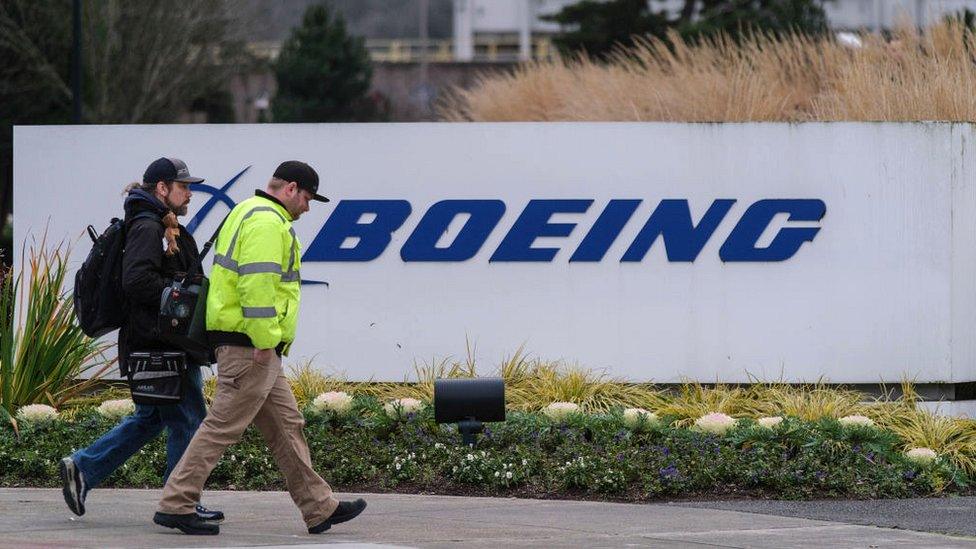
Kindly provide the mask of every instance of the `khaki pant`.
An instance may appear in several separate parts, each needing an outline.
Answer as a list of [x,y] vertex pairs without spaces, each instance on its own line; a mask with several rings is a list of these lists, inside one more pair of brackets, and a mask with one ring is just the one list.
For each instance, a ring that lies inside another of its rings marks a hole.
[[206,480],[222,455],[229,446],[239,441],[246,427],[253,422],[265,438],[286,481],[288,490],[308,526],[315,526],[329,517],[339,504],[330,487],[312,468],[308,446],[303,434],[304,420],[283,371],[280,358],[276,356],[269,365],[253,361],[253,348],[221,345],[216,352],[218,367],[216,392],[212,406],[165,485],[158,510],[163,513],[182,514],[193,513]]

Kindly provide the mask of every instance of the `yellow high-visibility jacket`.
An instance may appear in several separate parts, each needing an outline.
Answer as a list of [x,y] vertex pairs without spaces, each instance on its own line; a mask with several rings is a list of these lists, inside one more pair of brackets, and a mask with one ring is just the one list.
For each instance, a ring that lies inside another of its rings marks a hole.
[[210,277],[210,286],[207,301],[207,331],[234,332],[248,336],[253,346],[260,349],[274,348],[282,344],[284,355],[295,336],[300,298],[300,256],[301,246],[291,226],[292,218],[281,204],[261,196],[255,196],[238,204],[232,211],[221,229],[215,244],[214,264]]

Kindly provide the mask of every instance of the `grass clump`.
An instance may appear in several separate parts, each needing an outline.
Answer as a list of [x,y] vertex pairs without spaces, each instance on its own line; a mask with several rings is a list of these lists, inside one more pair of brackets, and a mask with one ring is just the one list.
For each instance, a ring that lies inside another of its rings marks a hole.
[[949,20],[920,31],[912,27],[902,28],[889,37],[862,33],[855,48],[829,36],[815,37],[799,34],[776,35],[756,33],[735,39],[722,35],[687,42],[674,32],[666,39],[640,38],[632,49],[620,50],[606,63],[580,57],[549,62],[526,63],[509,73],[484,75],[473,88],[455,90],[453,97],[441,106],[440,117],[447,121],[676,121],[680,122],[815,121],[976,121],[976,33],[958,20]]

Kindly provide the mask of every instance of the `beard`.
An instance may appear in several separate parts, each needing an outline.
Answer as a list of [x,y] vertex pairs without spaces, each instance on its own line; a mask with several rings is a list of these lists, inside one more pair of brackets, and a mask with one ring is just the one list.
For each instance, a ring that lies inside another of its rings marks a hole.
[[174,204],[167,199],[167,205],[173,213],[177,216],[182,216],[187,214],[189,201],[187,201],[181,205]]

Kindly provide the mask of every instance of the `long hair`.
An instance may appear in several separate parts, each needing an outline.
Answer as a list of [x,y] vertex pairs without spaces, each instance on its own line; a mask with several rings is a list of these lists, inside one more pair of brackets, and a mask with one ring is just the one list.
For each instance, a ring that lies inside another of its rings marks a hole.
[[[165,228],[164,234],[167,244],[166,255],[171,256],[179,251],[179,247],[176,240],[179,234],[179,224],[175,212],[168,211],[162,216],[161,220]],[[155,192],[156,183],[137,182],[133,182],[126,185],[123,191],[124,196],[134,189],[139,189],[151,194]],[[170,185],[171,181],[164,184]]]
[[[142,190],[151,194],[154,193],[156,183],[133,182],[126,185],[123,190],[123,195],[127,194],[134,189]],[[167,185],[169,184],[167,181]]]

